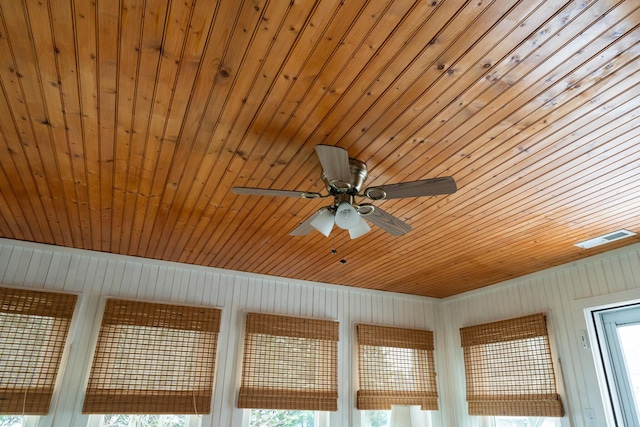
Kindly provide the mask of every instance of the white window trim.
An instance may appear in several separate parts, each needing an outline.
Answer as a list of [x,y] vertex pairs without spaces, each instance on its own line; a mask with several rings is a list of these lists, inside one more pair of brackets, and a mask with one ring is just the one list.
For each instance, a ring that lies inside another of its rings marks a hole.
[[[589,341],[588,345],[593,359],[592,360],[597,361],[601,360],[600,349],[597,343],[597,336],[592,314],[595,311],[624,305],[640,303],[640,288],[635,288],[627,290],[593,297],[588,297],[574,300],[571,304],[571,308],[574,315],[574,323],[579,331],[582,327],[586,330]],[[610,427],[616,427],[612,405],[611,407],[605,373],[602,364],[596,362],[594,365],[604,411],[606,425]],[[571,412],[566,413],[571,419]]]
[[630,427],[640,427],[633,392],[627,377],[621,377],[621,373],[615,368],[625,365],[624,356],[618,337],[617,326],[627,324],[638,324],[640,305],[636,303],[630,306],[626,304],[618,308],[601,310],[592,312],[595,329],[600,339],[597,343],[601,350],[600,354],[610,396],[610,402],[615,418],[623,424]]

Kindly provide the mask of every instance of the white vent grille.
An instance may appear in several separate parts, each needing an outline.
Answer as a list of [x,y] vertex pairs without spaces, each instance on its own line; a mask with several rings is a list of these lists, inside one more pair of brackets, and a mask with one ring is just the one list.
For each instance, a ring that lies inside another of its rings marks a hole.
[[620,239],[626,237],[627,237],[633,234],[625,230],[617,232],[603,236],[602,238],[609,242]]
[[592,248],[600,245],[618,240],[635,235],[637,234],[634,232],[622,229],[617,231],[612,232],[605,235],[594,238],[575,244],[575,245],[584,249]]

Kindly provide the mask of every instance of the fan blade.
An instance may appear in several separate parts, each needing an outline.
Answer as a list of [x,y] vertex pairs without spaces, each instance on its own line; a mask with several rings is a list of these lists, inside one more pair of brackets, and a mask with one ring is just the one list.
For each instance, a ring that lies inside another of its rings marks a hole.
[[315,149],[327,179],[329,183],[339,189],[348,188],[351,182],[351,176],[348,153],[347,150],[340,147],[324,145],[316,145]]
[[265,189],[261,188],[239,187],[233,187],[232,192],[236,194],[256,195],[263,196],[275,196],[292,197],[309,199],[310,198],[319,198],[323,196],[320,193],[312,192],[306,192],[291,190],[285,190]]
[[365,196],[373,200],[381,200],[413,197],[441,195],[454,193],[458,190],[455,181],[452,177],[441,177],[416,181],[385,185],[367,188],[364,192]]
[[[412,230],[411,226],[388,213],[375,206],[371,213],[360,215],[364,218],[393,236],[400,236]],[[368,206],[364,204],[360,206]]]
[[327,208],[322,208],[317,211],[305,220],[289,233],[290,235],[295,236],[301,236],[306,235],[310,233],[316,229],[310,225],[312,221],[319,216],[322,211]]

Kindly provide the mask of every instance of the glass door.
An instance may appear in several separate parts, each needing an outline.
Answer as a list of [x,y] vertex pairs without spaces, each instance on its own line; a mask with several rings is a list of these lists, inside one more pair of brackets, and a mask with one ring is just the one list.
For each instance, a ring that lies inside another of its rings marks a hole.
[[620,426],[640,427],[640,304],[593,312],[601,348],[603,351],[603,363],[616,423]]

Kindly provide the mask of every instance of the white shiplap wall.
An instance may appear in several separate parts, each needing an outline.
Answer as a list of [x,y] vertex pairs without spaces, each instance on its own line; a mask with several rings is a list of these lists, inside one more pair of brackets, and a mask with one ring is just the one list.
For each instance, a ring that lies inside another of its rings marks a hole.
[[104,300],[108,296],[219,307],[223,310],[212,415],[203,416],[203,426],[241,426],[243,411],[234,408],[239,382],[244,313],[254,311],[332,319],[340,321],[339,365],[340,395],[338,412],[331,414],[331,427],[360,426],[359,417],[355,407],[356,373],[354,369],[355,347],[355,324],[361,322],[429,329],[435,332],[440,410],[433,413],[433,427],[476,427],[479,420],[466,414],[464,371],[459,336],[459,327],[539,312],[547,314],[560,391],[568,414],[562,420],[563,427],[590,425],[584,416],[586,408],[594,409],[596,417],[594,427],[605,426],[604,413],[591,352],[582,348],[579,333],[586,329],[583,308],[594,305],[606,295],[606,303],[640,298],[640,244],[631,246],[476,291],[441,300],[276,278],[172,263],[84,251],[0,239],[0,284],[77,293],[81,296],[70,334],[72,338],[50,415],[39,420],[39,426],[86,426],[87,417],[81,414],[82,400]]
[[[0,239],[0,285],[76,293],[80,296],[70,334],[71,340],[65,354],[64,368],[58,380],[52,411],[48,416],[39,418],[38,426],[85,427],[89,417],[81,414],[82,402],[105,297],[114,297],[217,307],[223,310],[219,339],[215,390],[211,415],[203,416],[201,426],[242,426],[243,411],[235,408],[240,377],[244,313],[252,311],[339,320],[340,324],[339,363],[339,411],[330,414],[330,427],[360,426],[358,413],[355,409],[355,398],[357,374],[354,369],[355,348],[354,337],[356,323],[372,323],[435,330],[439,312],[440,300],[284,279],[115,255],[78,250]],[[433,417],[435,425],[446,425],[437,411]],[[444,340],[436,332],[436,346],[444,346]],[[444,362],[436,351],[437,366]]]
[[[541,312],[546,313],[559,387],[567,415],[562,419],[562,427],[606,426],[604,411],[597,380],[594,361],[591,351],[582,348],[580,333],[587,329],[583,308],[598,306],[600,301],[613,302],[640,298],[640,245],[635,245],[609,252],[580,261],[472,292],[442,300],[440,309],[443,315],[435,332],[446,337],[445,349],[447,365],[439,376],[443,411],[446,415],[446,425],[464,427],[478,426],[478,418],[466,415],[465,385],[462,350],[460,346],[459,328],[466,326]],[[585,417],[586,409],[593,409],[596,418],[590,423]],[[438,354],[442,356],[441,346]]]

